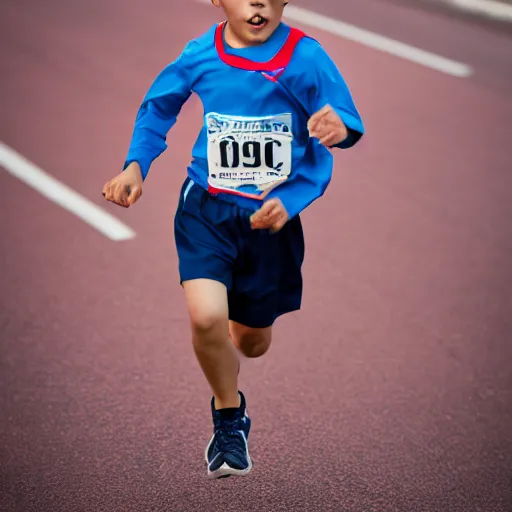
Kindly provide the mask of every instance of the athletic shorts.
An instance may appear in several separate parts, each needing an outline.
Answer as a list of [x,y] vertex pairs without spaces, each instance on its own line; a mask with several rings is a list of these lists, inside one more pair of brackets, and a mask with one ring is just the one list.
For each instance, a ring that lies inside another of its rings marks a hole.
[[174,231],[179,263],[180,282],[201,278],[214,280],[224,284],[228,292],[229,319],[249,327],[260,328],[271,326],[279,316],[300,309],[303,286],[301,268],[304,258],[304,239],[300,216],[293,217],[278,233],[271,234],[269,230],[253,230],[250,226],[251,211],[242,208],[235,204],[218,198],[187,178],[183,184],[175,217]]

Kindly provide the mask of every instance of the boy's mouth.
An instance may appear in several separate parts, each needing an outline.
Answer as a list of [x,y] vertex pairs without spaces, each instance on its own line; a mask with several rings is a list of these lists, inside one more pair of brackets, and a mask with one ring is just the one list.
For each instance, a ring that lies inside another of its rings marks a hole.
[[254,15],[253,17],[246,21],[254,28],[259,29],[260,29],[264,28],[268,22],[268,20],[260,15]]

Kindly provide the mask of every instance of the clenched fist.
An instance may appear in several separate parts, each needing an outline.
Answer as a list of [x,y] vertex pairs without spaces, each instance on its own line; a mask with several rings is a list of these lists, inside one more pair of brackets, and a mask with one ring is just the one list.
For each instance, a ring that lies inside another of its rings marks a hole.
[[104,185],[102,193],[107,200],[123,207],[127,208],[135,203],[142,194],[142,187],[143,181],[139,163],[133,162],[121,173]]
[[277,198],[272,198],[264,203],[261,208],[250,217],[252,229],[269,229],[274,233],[282,229],[282,228],[289,219],[289,215],[281,201]]
[[348,132],[346,127],[341,119],[334,109],[329,105],[327,105],[311,116],[308,122],[308,128],[310,136],[318,139],[321,144],[327,147],[332,147],[342,142],[347,138]]

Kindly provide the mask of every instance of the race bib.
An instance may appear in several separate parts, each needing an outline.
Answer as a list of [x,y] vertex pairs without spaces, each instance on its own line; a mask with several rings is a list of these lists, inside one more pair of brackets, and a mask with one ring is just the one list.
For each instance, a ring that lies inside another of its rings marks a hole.
[[291,172],[292,148],[292,114],[285,114],[263,117],[254,117],[232,116],[209,112],[206,117],[208,144],[209,189],[215,192],[226,192],[254,198],[263,199],[274,188],[286,180]]

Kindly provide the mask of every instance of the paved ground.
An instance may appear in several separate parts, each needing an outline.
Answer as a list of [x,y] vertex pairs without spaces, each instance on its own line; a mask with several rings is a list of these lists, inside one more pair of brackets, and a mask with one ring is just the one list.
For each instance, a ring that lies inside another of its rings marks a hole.
[[[155,164],[140,204],[128,212],[104,205],[136,230],[136,239],[115,244],[2,171],[2,277],[0,281],[0,511],[5,512],[257,511],[504,512],[512,510],[511,316],[512,190],[510,129],[512,40],[504,35],[439,14],[379,0],[299,1],[295,3],[474,66],[475,74],[467,79],[454,78],[315,30],[307,30],[321,40],[346,75],[369,131],[357,150],[338,155],[335,178],[326,196],[303,215],[308,244],[303,311],[278,321],[274,346],[264,360],[243,362],[241,387],[247,395],[254,424],[251,443],[256,467],[247,479],[208,482],[201,455],[210,433],[209,392],[192,355],[172,238],[172,215],[201,115],[200,103],[191,100],[169,138],[170,150]],[[156,72],[176,56],[186,42],[218,19],[212,7],[179,0],[113,1],[11,0],[0,3],[0,59],[3,71],[0,86],[0,139],[82,194],[102,205],[101,186],[123,163],[138,103]]]
[[[412,9],[418,9],[422,12],[427,12],[459,20],[476,25],[481,29],[484,28],[493,32],[500,32],[508,35],[512,35],[512,21],[508,9],[505,15],[501,10],[498,14],[493,7],[486,7],[487,0],[477,0],[476,7],[470,0],[459,2],[455,0],[383,0],[383,5],[389,5],[389,2]],[[512,0],[488,0],[493,4],[497,3],[510,7]],[[474,45],[476,41],[468,41],[468,44]],[[361,4],[366,4],[368,0],[362,0]]]

